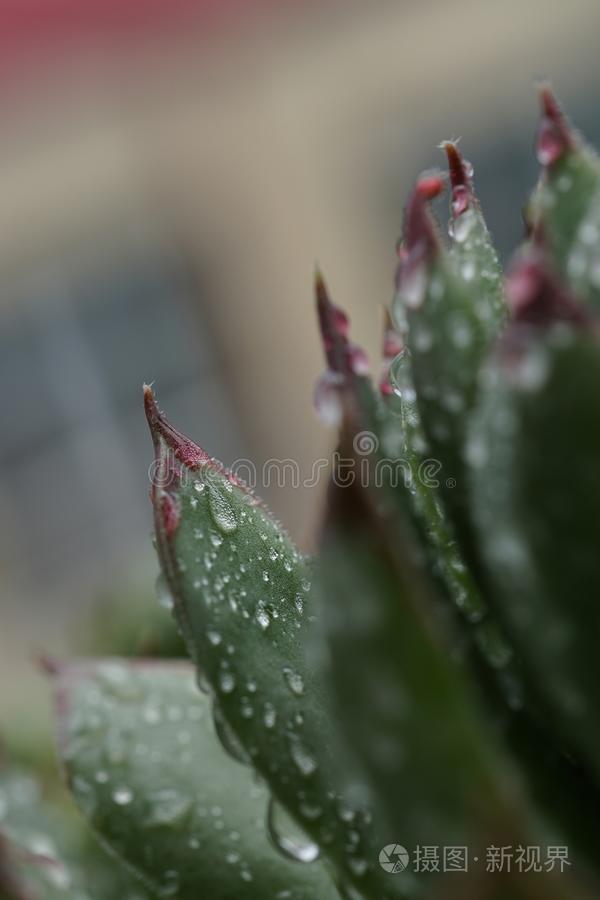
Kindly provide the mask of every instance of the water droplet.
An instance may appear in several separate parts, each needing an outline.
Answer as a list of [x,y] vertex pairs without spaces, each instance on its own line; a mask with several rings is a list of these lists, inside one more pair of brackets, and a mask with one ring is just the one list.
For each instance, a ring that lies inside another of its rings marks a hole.
[[476,214],[472,209],[468,209],[455,220],[451,222],[448,229],[450,237],[457,243],[461,244],[466,242],[476,223]]
[[539,130],[536,145],[536,152],[539,163],[543,166],[550,166],[557,162],[567,150],[566,138],[549,118],[545,117],[542,121]]
[[267,729],[273,729],[276,723],[277,715],[274,705],[270,703],[265,703],[263,716],[263,720],[264,724]]
[[259,625],[263,631],[267,629],[271,623],[271,619],[268,613],[264,607],[258,607],[256,614],[256,620]]
[[425,296],[427,280],[425,268],[423,264],[419,264],[403,274],[399,288],[399,293],[406,307],[413,309],[418,308],[423,302]]
[[297,735],[292,734],[288,736],[291,757],[298,770],[304,777],[308,777],[314,774],[318,767],[317,761],[312,754],[306,747]]
[[349,365],[353,373],[357,375],[365,375],[369,374],[370,368],[369,358],[364,350],[360,347],[355,345],[351,345],[348,352],[348,359]]
[[310,821],[314,821],[322,816],[322,808],[319,804],[306,801],[302,801],[299,805],[299,812],[302,817]]
[[118,786],[112,793],[112,798],[115,803],[121,806],[127,806],[133,799],[133,793],[127,786]]
[[156,592],[158,600],[160,606],[169,611],[171,611],[173,607],[173,598],[170,589],[162,572],[161,572],[157,578],[156,583]]
[[220,671],[218,681],[220,689],[222,692],[227,694],[232,692],[235,688],[236,683],[235,676],[229,670]]
[[274,798],[270,796],[267,813],[267,831],[276,848],[285,856],[295,861],[308,863],[313,862],[319,857],[319,846],[308,837],[291,819],[280,805]]
[[314,407],[321,421],[329,427],[336,427],[340,424],[342,416],[342,408],[340,398],[340,389],[344,383],[344,377],[339,373],[328,370],[318,378],[315,388],[314,397]]
[[211,483],[208,487],[209,508],[214,522],[218,529],[226,534],[230,534],[236,530],[238,526],[238,522],[234,511],[230,501],[225,495],[221,487]]
[[464,185],[458,185],[452,189],[452,197],[451,206],[453,215],[457,217],[464,213],[467,209],[469,205],[469,198],[470,200],[469,189]]
[[161,722],[161,714],[159,709],[156,706],[148,705],[144,707],[142,713],[142,717],[144,721],[148,724],[157,724]]
[[207,632],[207,636],[210,643],[214,646],[218,646],[222,642],[222,638],[221,634],[217,631],[213,629],[209,629]]
[[181,823],[190,811],[192,800],[190,796],[184,796],[174,789],[162,789],[150,794],[148,798],[150,809],[146,822],[149,827],[172,826]]
[[252,705],[247,697],[242,697],[240,701],[240,712],[243,718],[249,719],[254,717],[254,709]]
[[289,667],[284,667],[283,672],[284,677],[287,684],[290,689],[295,695],[300,696],[304,693],[304,683],[301,675]]
[[218,737],[223,747],[232,758],[242,763],[248,764],[250,760],[248,754],[229,724],[225,718],[218,704],[213,702],[213,723]]
[[475,264],[473,260],[468,260],[464,262],[461,268],[461,275],[466,281],[470,281],[474,280],[476,273],[476,269]]

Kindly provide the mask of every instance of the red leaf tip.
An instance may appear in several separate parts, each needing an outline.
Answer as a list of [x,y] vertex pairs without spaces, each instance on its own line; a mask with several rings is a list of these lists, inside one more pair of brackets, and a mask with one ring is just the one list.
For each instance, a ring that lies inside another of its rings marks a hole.
[[328,369],[336,373],[362,375],[368,372],[369,365],[367,356],[363,350],[349,341],[349,319],[346,313],[331,301],[325,282],[318,268],[315,274],[315,290],[318,318]]
[[425,201],[431,201],[441,194],[445,190],[446,184],[445,174],[438,172],[424,174],[419,177],[416,183],[415,190]]
[[472,188],[471,180],[473,171],[471,164],[463,157],[458,148],[457,141],[444,141],[440,146],[446,153],[452,190],[452,200],[451,205],[453,217],[457,218],[469,208],[471,200]]
[[542,115],[537,135],[536,148],[538,159],[541,165],[545,167],[551,167],[568,152],[573,151],[577,145],[574,133],[549,85],[545,84],[540,87],[539,93]]
[[209,461],[210,457],[203,449],[173,427],[168,421],[157,405],[152,386],[144,383],[143,389],[144,405],[146,416],[155,447],[158,449],[160,438],[172,450],[176,458],[184,465],[190,468],[194,468]]

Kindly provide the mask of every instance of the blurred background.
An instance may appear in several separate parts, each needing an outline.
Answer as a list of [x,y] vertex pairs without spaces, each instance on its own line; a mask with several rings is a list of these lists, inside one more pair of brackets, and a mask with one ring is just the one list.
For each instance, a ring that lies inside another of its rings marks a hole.
[[[0,717],[4,721],[32,704],[45,717],[46,689],[30,660],[41,648],[60,654],[79,618],[96,605],[142,595],[153,605],[157,565],[151,548],[147,469],[153,455],[140,403],[142,381],[154,381],[161,405],[172,420],[228,465],[237,459],[294,458],[306,474],[313,460],[328,452],[333,437],[312,414],[312,385],[322,366],[312,307],[312,273],[318,259],[334,296],[351,314],[355,335],[377,357],[382,304],[389,300],[403,200],[419,170],[442,163],[438,141],[457,136],[472,162],[488,219],[505,259],[521,236],[521,205],[537,175],[532,145],[537,113],[533,81],[547,74],[577,123],[591,140],[600,141],[600,6],[597,1],[368,0],[0,0],[0,379],[2,403],[0,438]],[[312,489],[270,489],[265,499],[298,541],[309,549],[324,484]]]

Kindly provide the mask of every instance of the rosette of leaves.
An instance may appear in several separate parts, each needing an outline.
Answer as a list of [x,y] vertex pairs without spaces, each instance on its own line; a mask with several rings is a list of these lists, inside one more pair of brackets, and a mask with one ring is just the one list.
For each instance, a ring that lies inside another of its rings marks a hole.
[[[406,207],[391,317],[386,319],[382,372],[374,385],[364,352],[350,340],[348,317],[332,303],[321,275],[316,278],[317,309],[327,365],[314,394],[318,412],[340,432],[317,554],[310,559],[301,552],[257,496],[203,449],[168,423],[148,386],[143,396],[156,455],[152,496],[156,545],[165,589],[192,662],[78,661],[54,666],[62,762],[76,801],[101,840],[152,895],[177,897],[381,900],[418,897],[571,898],[597,896],[600,723],[596,642],[600,480],[600,411],[594,373],[600,365],[597,313],[600,291],[600,163],[569,125],[550,91],[544,87],[537,149],[542,172],[527,211],[527,236],[505,278],[475,192],[472,169],[453,142],[444,143],[449,171],[420,176]],[[448,188],[450,196],[450,239],[443,238],[430,202]],[[489,864],[489,848],[505,848],[510,862],[499,869]],[[536,847],[540,863],[521,865]],[[420,865],[423,848],[429,848],[430,865]]]

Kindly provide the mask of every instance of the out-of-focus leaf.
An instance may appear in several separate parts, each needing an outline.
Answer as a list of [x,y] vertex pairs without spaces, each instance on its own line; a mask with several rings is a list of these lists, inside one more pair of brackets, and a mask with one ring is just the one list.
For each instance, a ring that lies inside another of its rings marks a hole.
[[[596,614],[599,531],[597,510],[600,499],[600,409],[594,384],[600,375],[600,353],[594,329],[562,323],[544,330],[529,325],[515,326],[503,346],[499,359],[488,373],[472,428],[470,460],[473,480],[473,508],[479,527],[478,534],[496,601],[494,605],[518,647],[536,694],[543,699],[549,725],[558,731],[567,748],[578,754],[599,784],[600,712],[595,701],[600,671],[593,624]],[[553,295],[545,293],[531,301],[539,306],[550,303]]]
[[476,564],[472,526],[469,515],[464,453],[466,425],[477,392],[477,380],[483,358],[502,325],[504,313],[499,267],[465,164],[454,145],[447,145],[451,166],[453,189],[452,249],[449,254],[443,248],[427,202],[443,188],[443,182],[430,176],[419,180],[407,206],[394,312],[398,328],[405,334],[411,357],[411,379],[414,383],[421,422],[432,457],[439,462],[440,492],[463,553],[470,564]]
[[[332,671],[349,739],[356,745],[371,776],[377,803],[384,807],[391,830],[402,845],[467,846],[472,857],[483,858],[489,844],[554,843],[565,836],[551,824],[538,820],[517,772],[486,718],[481,696],[468,687],[468,666],[449,652],[455,642],[444,633],[449,623],[439,618],[439,607],[405,525],[388,495],[356,485],[332,488],[319,579],[332,655]],[[566,897],[576,888],[567,881],[519,884],[519,875],[507,876],[506,896],[543,896],[545,891]],[[396,876],[410,897],[432,889],[426,872],[419,877],[409,871]],[[456,888],[474,898],[481,889],[473,876],[474,865]],[[348,444],[342,444],[347,457],[352,454]]]
[[149,894],[140,882],[106,854],[88,835],[75,811],[47,800],[33,776],[19,769],[5,767],[0,773],[0,897],[16,900],[113,900],[117,896],[126,900],[147,900]]
[[600,305],[600,160],[594,150],[583,142],[566,120],[553,94],[547,87],[541,91],[542,114],[537,143],[538,158],[543,167],[540,182],[531,202],[530,214],[534,237],[547,245],[552,263],[565,281],[569,283],[581,297],[592,302],[596,308]]
[[56,686],[61,752],[68,780],[78,804],[102,839],[162,896],[174,896],[182,900],[204,895],[225,900],[248,898],[310,900],[314,897],[333,899],[338,895],[321,862],[302,866],[285,859],[269,842],[265,825],[268,793],[253,780],[249,769],[225,755],[214,731],[208,698],[196,687],[192,666],[184,663],[125,662],[116,660],[67,664],[59,667]]

